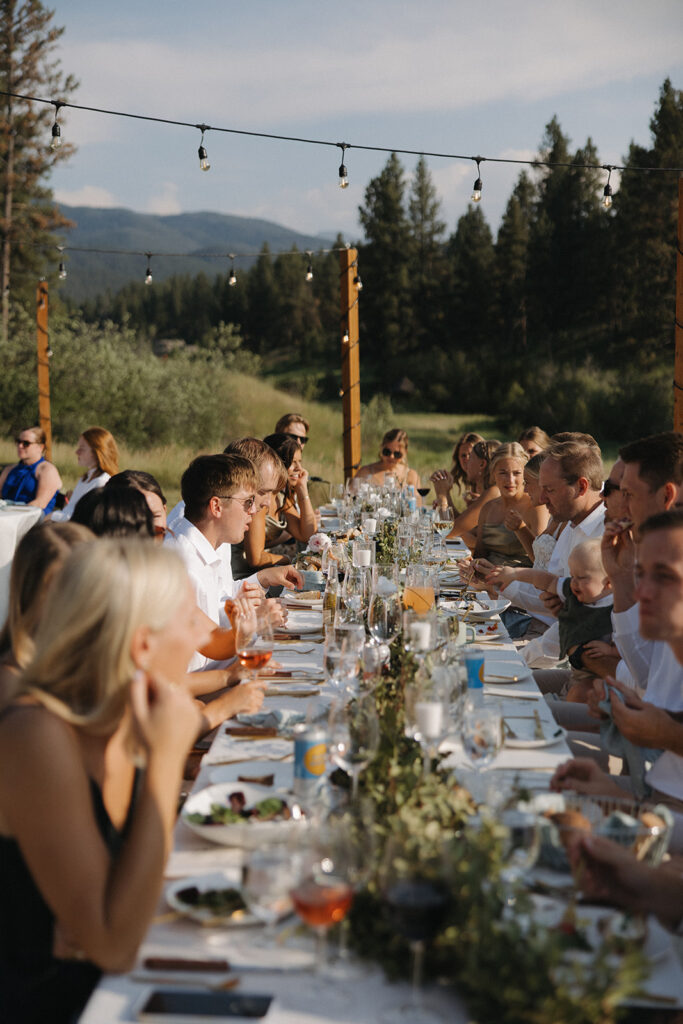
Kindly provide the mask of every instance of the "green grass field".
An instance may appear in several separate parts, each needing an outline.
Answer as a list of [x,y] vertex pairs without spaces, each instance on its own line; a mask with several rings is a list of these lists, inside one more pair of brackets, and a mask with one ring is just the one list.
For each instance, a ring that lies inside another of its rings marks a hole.
[[[286,412],[298,411],[311,423],[310,441],[305,450],[305,465],[310,474],[334,482],[343,480],[341,404],[337,409],[317,402],[300,400],[259,379],[235,374],[229,403],[225,411],[225,437],[198,450],[178,444],[135,451],[120,443],[120,467],[141,469],[153,474],[159,481],[171,507],[180,498],[179,485],[182,472],[195,455],[217,451],[235,437],[244,436],[262,437],[271,432],[277,419]],[[419,472],[424,484],[434,468],[449,467],[453,445],[464,430],[475,430],[487,438],[509,439],[498,431],[495,417],[486,415],[450,415],[438,413],[379,414],[369,406],[362,416],[362,454],[364,463],[377,460],[380,439],[385,430],[397,426],[406,430],[410,438],[409,464]],[[71,490],[80,475],[74,452],[78,437],[57,440],[53,447],[53,459],[62,477],[64,490]],[[0,466],[16,461],[16,449],[10,437],[0,441]],[[605,445],[606,468],[610,466],[616,456],[616,445]],[[86,423],[84,429],[94,424]]]

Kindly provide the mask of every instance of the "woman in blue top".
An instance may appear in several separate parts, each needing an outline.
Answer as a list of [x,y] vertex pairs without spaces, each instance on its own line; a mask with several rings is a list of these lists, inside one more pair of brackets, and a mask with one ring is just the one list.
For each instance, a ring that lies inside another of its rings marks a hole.
[[39,427],[31,427],[20,431],[16,438],[16,442],[19,461],[13,466],[6,467],[0,474],[0,496],[4,499],[39,507],[49,514],[54,509],[56,496],[61,487],[62,482],[56,467],[44,458],[46,439],[44,431]]

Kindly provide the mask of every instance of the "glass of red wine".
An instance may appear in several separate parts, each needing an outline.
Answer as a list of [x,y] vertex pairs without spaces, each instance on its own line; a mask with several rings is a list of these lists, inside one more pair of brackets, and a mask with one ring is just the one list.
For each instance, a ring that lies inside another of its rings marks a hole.
[[423,850],[403,839],[391,838],[388,842],[383,860],[381,884],[388,915],[393,928],[408,941],[412,953],[411,994],[409,1002],[385,1010],[380,1018],[388,1024],[443,1024],[444,1018],[439,1012],[425,1004],[422,990],[423,965],[426,945],[438,932],[445,922],[451,898],[444,857],[441,852],[427,857]]

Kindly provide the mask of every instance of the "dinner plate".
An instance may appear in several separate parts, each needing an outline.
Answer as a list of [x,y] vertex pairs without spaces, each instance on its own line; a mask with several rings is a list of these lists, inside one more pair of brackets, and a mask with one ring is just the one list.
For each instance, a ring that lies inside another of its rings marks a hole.
[[239,869],[217,872],[177,879],[168,884],[165,891],[165,899],[169,906],[178,913],[204,925],[219,925],[223,927],[240,927],[251,926],[261,923],[248,909],[238,910],[228,916],[216,913],[207,907],[194,906],[184,901],[179,894],[192,887],[204,893],[210,890],[240,889],[241,873]]
[[318,599],[303,599],[295,592],[286,592],[283,596],[284,601],[288,608],[293,609],[299,607],[303,610],[322,610],[323,602],[322,597]]
[[250,807],[269,796],[277,796],[286,801],[290,808],[297,802],[293,794],[283,790],[271,790],[264,795],[263,787],[245,783],[227,782],[211,785],[190,795],[182,808],[181,816],[185,825],[203,838],[217,844],[248,849],[253,849],[268,843],[286,840],[294,829],[306,827],[301,820],[279,818],[271,821],[258,821],[247,819],[228,824],[204,824],[189,820],[189,816],[197,813],[207,815],[211,812],[212,804],[228,805],[231,793],[241,792],[245,795],[246,806]]
[[565,730],[558,726],[556,721],[547,721],[540,717],[540,725],[543,731],[543,737],[536,736],[536,720],[532,714],[528,716],[525,714],[523,718],[516,715],[503,716],[504,723],[509,718],[509,726],[515,733],[517,737],[510,737],[505,729],[504,745],[509,748],[520,749],[528,749],[541,748],[554,745],[564,737]]
[[[604,935],[622,937],[625,941],[642,940],[642,952],[652,962],[666,957],[671,946],[669,933],[652,917],[642,920],[612,908],[587,904],[578,904],[575,909],[576,928],[583,939],[591,946],[590,950],[568,948],[564,955],[564,960],[587,961],[592,960],[602,944]],[[534,906],[532,916],[534,920],[551,928],[560,924],[567,910],[567,903],[564,899],[534,895],[532,899]]]
[[[253,761],[214,766],[209,769],[209,778],[212,784],[223,783],[229,783],[232,791],[245,785],[258,792],[264,797],[280,791],[290,791],[293,784],[293,762],[279,762],[259,760]],[[273,783],[269,785],[264,785],[251,781],[260,778],[266,778],[273,775]],[[241,775],[245,781],[240,781]]]
[[509,607],[511,602],[508,600],[501,599],[495,600],[489,599],[487,595],[479,593],[477,595],[477,604],[481,607],[477,610],[470,612],[469,617],[472,621],[483,621],[497,615],[499,615]]
[[279,634],[291,633],[296,634],[319,633],[322,631],[322,620],[319,612],[306,609],[299,609],[293,608],[289,604],[287,622],[282,626],[277,628],[276,632]]
[[500,622],[489,622],[475,625],[475,640],[502,638],[506,638],[506,633]]
[[484,683],[490,683],[497,686],[528,681],[531,676],[527,665],[519,660],[508,660],[500,659],[493,657],[485,657],[484,670]]

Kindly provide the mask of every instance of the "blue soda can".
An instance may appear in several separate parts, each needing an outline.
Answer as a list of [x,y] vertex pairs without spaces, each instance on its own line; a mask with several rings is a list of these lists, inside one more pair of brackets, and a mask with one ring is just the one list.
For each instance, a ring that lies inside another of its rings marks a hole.
[[327,760],[327,733],[321,726],[302,723],[294,727],[294,792],[297,797],[304,801],[313,797],[323,781]]
[[484,661],[484,655],[481,651],[469,650],[464,651],[464,658],[467,676],[467,691],[468,699],[473,703],[480,703],[483,699]]

